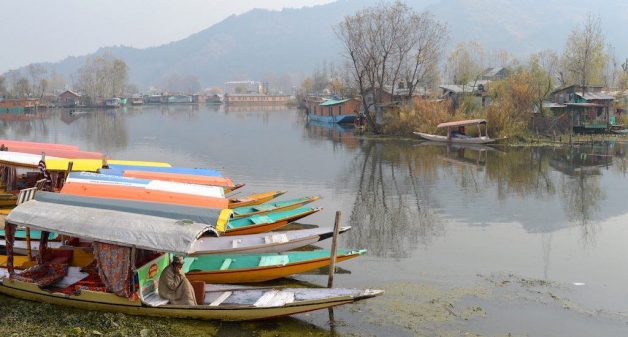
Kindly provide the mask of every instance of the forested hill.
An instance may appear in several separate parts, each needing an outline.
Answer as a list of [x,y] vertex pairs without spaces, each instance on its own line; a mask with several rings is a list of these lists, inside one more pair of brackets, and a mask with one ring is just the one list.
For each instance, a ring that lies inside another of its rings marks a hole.
[[[205,86],[220,84],[227,80],[242,79],[260,79],[269,74],[279,76],[284,74],[297,75],[310,72],[324,61],[333,61],[339,58],[340,47],[332,27],[345,16],[376,2],[376,0],[341,0],[332,4],[299,9],[287,9],[280,11],[253,10],[241,15],[229,17],[217,24],[179,41],[156,47],[141,49],[125,47],[108,47],[99,49],[96,54],[109,53],[126,61],[130,70],[130,81],[143,86],[159,83],[168,74],[196,75]],[[622,35],[625,31],[622,26],[628,19],[628,2],[617,0],[598,1],[570,0],[410,0],[406,2],[419,10],[428,10],[449,26],[452,46],[458,41],[477,40],[488,50],[506,50],[516,55],[524,55],[544,48],[561,49],[567,35],[573,26],[581,22],[588,12],[601,16],[608,41],[614,45],[620,60],[628,55],[628,44]],[[71,57],[57,63],[47,65],[68,78],[83,62],[84,57]]]

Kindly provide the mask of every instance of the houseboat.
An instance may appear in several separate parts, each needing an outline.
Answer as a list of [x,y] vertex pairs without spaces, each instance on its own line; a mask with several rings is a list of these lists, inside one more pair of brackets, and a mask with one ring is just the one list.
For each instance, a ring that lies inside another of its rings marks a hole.
[[131,105],[135,105],[135,106],[139,105],[143,105],[144,104],[144,100],[142,96],[140,95],[133,95],[131,98]]
[[168,97],[167,102],[169,104],[188,104],[193,102],[193,100],[192,96],[186,95],[173,95]]
[[355,98],[341,99],[333,98],[335,99],[321,100],[312,99],[307,110],[308,115],[308,120],[329,123],[336,123],[341,124],[354,123],[356,117],[357,117],[361,104],[360,100]]
[[121,105],[121,101],[120,98],[110,98],[106,100],[105,99],[104,106],[108,108],[115,108],[120,106]]
[[239,105],[288,105],[291,96],[283,95],[275,95],[253,94],[225,94],[224,99],[224,104]]

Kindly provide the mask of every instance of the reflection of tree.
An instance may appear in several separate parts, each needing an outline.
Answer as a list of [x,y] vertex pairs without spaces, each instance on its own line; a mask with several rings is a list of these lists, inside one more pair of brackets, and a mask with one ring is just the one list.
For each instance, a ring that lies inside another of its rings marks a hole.
[[424,190],[419,188],[416,182],[419,178],[415,174],[416,170],[417,152],[410,147],[384,143],[367,142],[358,156],[352,171],[356,180],[351,182],[357,184],[357,194],[349,222],[353,227],[347,238],[347,244],[352,247],[365,246],[369,248],[369,252],[373,255],[399,258],[407,256],[420,242],[429,242],[433,236],[440,235],[444,229],[441,219],[421,201],[426,199]]
[[118,149],[126,148],[128,144],[128,131],[125,122],[124,114],[112,113],[101,111],[90,114],[81,119],[77,129],[80,137],[84,139],[89,143],[93,144],[100,151],[106,153]]
[[561,186],[561,197],[563,201],[565,211],[569,221],[573,222],[580,226],[582,230],[582,236],[585,243],[593,243],[596,232],[596,225],[590,221],[594,214],[600,210],[600,201],[604,199],[605,195],[600,187],[599,176],[587,175],[582,171],[576,176],[569,177],[563,176]]

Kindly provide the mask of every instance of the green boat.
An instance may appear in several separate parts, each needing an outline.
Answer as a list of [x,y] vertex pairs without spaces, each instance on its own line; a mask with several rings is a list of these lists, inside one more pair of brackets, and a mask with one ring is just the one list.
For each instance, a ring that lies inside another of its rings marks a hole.
[[320,208],[304,207],[299,208],[273,212],[265,214],[258,214],[242,218],[234,219],[230,219],[226,227],[218,226],[218,230],[225,233],[225,235],[233,235],[254,234],[266,232],[285,226],[289,223],[297,220],[319,211],[321,210]]
[[[330,250],[316,250],[312,251],[302,251],[279,253],[253,254],[208,255],[197,257],[186,257],[183,270],[190,281],[202,281],[206,283],[254,283],[268,281],[328,266],[330,262]],[[338,250],[336,261],[341,262],[365,254],[367,250]]]
[[277,201],[269,202],[257,205],[237,207],[232,209],[233,212],[231,216],[233,218],[238,218],[245,217],[257,214],[262,214],[277,211],[288,210],[296,208],[301,207],[309,203],[316,201],[321,198],[317,196],[311,196],[309,197],[305,197],[282,201]]

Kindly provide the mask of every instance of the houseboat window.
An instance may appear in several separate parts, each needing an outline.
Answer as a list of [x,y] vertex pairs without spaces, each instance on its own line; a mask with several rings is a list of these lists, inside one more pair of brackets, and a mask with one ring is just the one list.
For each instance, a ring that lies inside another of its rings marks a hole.
[[342,115],[342,105],[339,105],[338,110],[338,114],[341,115]]

